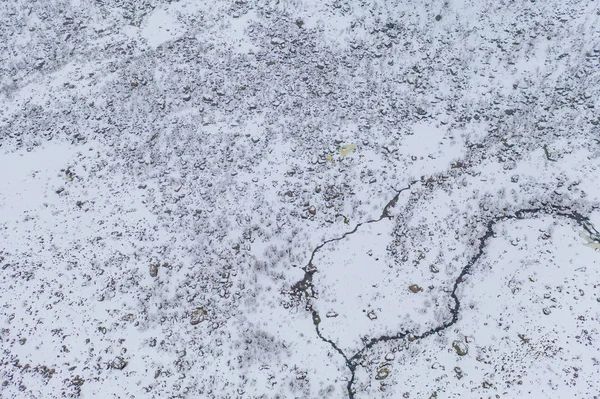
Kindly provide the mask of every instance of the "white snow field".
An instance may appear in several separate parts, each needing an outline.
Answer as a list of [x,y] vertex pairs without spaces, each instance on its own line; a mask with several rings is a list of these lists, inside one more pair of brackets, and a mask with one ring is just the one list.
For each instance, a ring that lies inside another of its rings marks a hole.
[[598,1],[335,0],[135,1],[129,0],[1,1],[0,7],[0,398],[112,398],[116,399],[337,398],[600,398],[600,5]]

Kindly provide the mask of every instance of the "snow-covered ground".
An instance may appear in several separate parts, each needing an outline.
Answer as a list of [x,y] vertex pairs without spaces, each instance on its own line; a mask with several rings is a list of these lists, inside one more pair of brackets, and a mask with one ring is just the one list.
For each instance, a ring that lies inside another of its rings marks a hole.
[[596,1],[343,1],[288,0],[248,1],[18,1],[0,3],[0,256],[0,398],[453,398],[600,398],[600,4]]

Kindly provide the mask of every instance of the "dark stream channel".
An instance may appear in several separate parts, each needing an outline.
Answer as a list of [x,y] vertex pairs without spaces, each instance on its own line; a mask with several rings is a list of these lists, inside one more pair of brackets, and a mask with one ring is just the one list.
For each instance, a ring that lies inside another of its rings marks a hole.
[[[327,343],[344,358],[347,367],[351,373],[351,377],[348,381],[347,386],[348,398],[354,399],[355,392],[353,386],[359,357],[366,351],[378,343],[404,339],[411,333],[407,331],[401,331],[393,335],[384,335],[371,339],[357,352],[350,357],[330,339],[323,336],[319,327],[321,320],[318,312],[314,310],[308,299],[316,297],[312,279],[314,274],[318,271],[313,262],[316,253],[329,243],[341,240],[354,233],[363,225],[378,222],[384,219],[392,219],[388,211],[395,206],[402,192],[411,188],[415,181],[398,191],[394,197],[386,204],[379,218],[359,223],[351,230],[339,237],[327,240],[317,246],[312,252],[307,266],[303,267],[304,274],[303,278],[292,286],[291,294],[297,298],[307,300],[305,308],[311,313],[317,336],[323,341]],[[539,214],[570,219],[585,229],[595,243],[600,243],[600,234],[590,222],[589,218],[566,207],[543,203],[542,207],[522,209],[518,210],[511,214],[498,216],[488,221],[485,234],[479,238],[478,251],[464,266],[454,282],[450,296],[454,302],[454,306],[449,308],[451,317],[448,321],[417,336],[412,336],[411,341],[421,340],[431,335],[442,332],[457,323],[461,306],[457,291],[465,276],[470,273],[472,268],[482,256],[489,239],[494,237],[494,228],[496,224],[505,221],[532,218]]]

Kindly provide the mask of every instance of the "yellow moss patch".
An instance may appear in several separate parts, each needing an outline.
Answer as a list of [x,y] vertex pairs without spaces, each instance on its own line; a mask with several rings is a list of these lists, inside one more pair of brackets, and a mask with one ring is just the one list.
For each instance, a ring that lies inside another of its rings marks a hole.
[[351,153],[357,148],[356,145],[352,144],[347,144],[349,145],[343,145],[339,150],[341,157],[344,158]]

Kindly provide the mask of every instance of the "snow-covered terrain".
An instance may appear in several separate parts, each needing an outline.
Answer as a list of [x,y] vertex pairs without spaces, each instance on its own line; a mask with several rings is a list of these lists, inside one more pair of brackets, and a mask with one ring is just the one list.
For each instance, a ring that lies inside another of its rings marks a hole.
[[21,0],[0,3],[0,272],[0,398],[596,398],[600,396],[600,5],[599,1],[551,1],[237,0],[233,1]]

